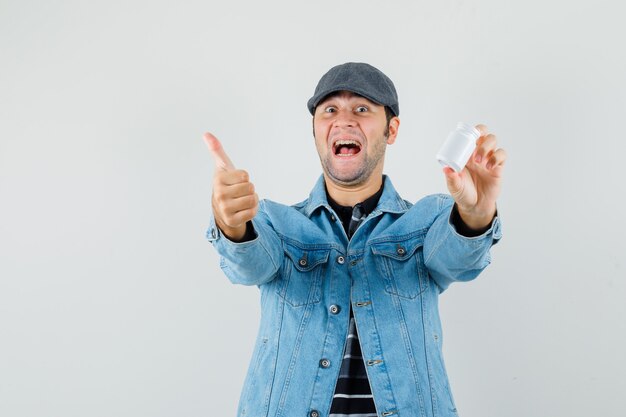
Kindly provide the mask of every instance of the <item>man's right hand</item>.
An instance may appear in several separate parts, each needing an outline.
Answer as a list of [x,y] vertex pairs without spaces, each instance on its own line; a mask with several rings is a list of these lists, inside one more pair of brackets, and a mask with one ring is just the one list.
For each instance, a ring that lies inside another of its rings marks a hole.
[[203,138],[214,158],[216,166],[214,177],[212,204],[213,211],[216,224],[227,238],[234,241],[241,241],[245,235],[247,222],[253,219],[258,210],[258,196],[255,192],[254,185],[250,182],[248,173],[243,170],[237,170],[227,155],[218,139],[210,133],[204,133]]

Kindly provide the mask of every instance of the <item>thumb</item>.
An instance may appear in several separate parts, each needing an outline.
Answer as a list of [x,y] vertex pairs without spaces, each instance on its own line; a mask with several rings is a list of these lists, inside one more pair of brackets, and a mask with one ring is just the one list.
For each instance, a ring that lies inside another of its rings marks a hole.
[[444,174],[445,174],[447,186],[450,193],[453,197],[461,193],[463,189],[463,181],[461,177],[461,173],[456,173],[453,169],[449,167],[445,167],[443,170]]
[[233,170],[236,168],[228,156],[225,152],[219,140],[212,134],[207,132],[203,134],[203,138],[209,149],[214,158],[217,168],[226,171]]

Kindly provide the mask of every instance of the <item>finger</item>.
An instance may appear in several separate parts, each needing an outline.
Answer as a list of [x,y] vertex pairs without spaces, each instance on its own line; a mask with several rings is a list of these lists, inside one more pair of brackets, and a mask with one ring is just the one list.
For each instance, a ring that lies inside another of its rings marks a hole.
[[480,132],[481,136],[481,137],[487,135],[488,133],[488,129],[486,125],[482,124],[478,124],[474,127]]
[[507,156],[506,151],[503,149],[496,149],[491,155],[486,165],[486,169],[490,170],[497,167],[502,167],[504,164],[506,160]]
[[223,197],[234,199],[247,196],[253,195],[255,191],[254,185],[249,182],[243,182],[228,186],[223,189]]
[[[224,219],[228,225],[238,225],[252,219],[258,210],[258,195],[254,194],[254,195],[245,197],[225,203],[225,214]],[[245,213],[253,213],[249,218],[241,218],[245,217]]]
[[231,216],[230,221],[233,224],[241,225],[253,219],[258,211],[258,206],[243,210],[236,213]]
[[496,149],[497,143],[496,135],[490,134],[485,135],[487,136],[483,136],[477,140],[477,144],[476,148],[474,152],[474,162],[479,163],[486,159],[490,157],[491,152]]
[[452,168],[446,166],[443,170],[444,174],[445,174],[447,186],[450,193],[453,197],[462,193],[463,189],[463,182],[460,173],[455,172]]
[[204,133],[203,138],[214,158],[217,168],[223,170],[234,170],[235,166],[225,152],[222,145],[216,137],[210,133],[206,132],[208,133]]
[[214,196],[216,201],[220,206],[223,211],[230,213],[235,213],[235,212],[250,208],[258,203],[258,197],[256,193],[251,194],[238,197],[234,198],[230,197],[225,197],[223,194]]
[[244,197],[254,195],[254,187],[250,182],[231,185],[226,185],[222,184],[214,187],[212,198],[221,208],[228,209],[232,206],[234,200]]
[[249,174],[244,170],[238,170],[234,169],[236,170],[224,171],[220,170],[216,171],[214,178],[214,185],[217,186],[224,185],[229,186],[237,184],[249,182]]

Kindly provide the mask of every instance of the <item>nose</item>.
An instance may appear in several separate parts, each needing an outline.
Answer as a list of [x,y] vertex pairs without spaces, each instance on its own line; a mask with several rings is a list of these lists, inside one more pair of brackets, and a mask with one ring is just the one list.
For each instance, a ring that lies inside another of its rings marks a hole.
[[356,121],[352,112],[345,110],[338,110],[332,127],[343,128],[352,127],[356,126]]

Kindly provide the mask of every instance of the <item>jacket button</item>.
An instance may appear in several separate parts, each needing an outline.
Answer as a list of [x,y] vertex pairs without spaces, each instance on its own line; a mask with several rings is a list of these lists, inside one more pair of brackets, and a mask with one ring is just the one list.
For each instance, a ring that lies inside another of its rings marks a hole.
[[334,221],[332,222],[336,221],[336,217],[333,215],[331,215],[331,221]]
[[325,358],[319,361],[320,365],[323,368],[329,368],[330,366],[330,360],[329,360]]
[[211,235],[213,239],[216,239],[217,237],[217,233],[214,227],[213,229],[212,227],[211,231]]
[[338,314],[340,310],[340,307],[337,305],[331,305],[330,308],[330,312],[333,314]]
[[340,264],[344,264],[345,260],[346,259],[342,256],[338,256],[337,258],[337,262]]
[[299,260],[299,265],[304,267],[305,266],[307,265],[307,260],[304,258],[303,258]]
[[400,247],[398,247],[397,250],[397,254],[401,256],[404,256],[406,254],[406,250],[404,248]]
[[319,417],[320,415],[318,411],[316,410],[312,410],[311,412],[310,410],[309,417]]

